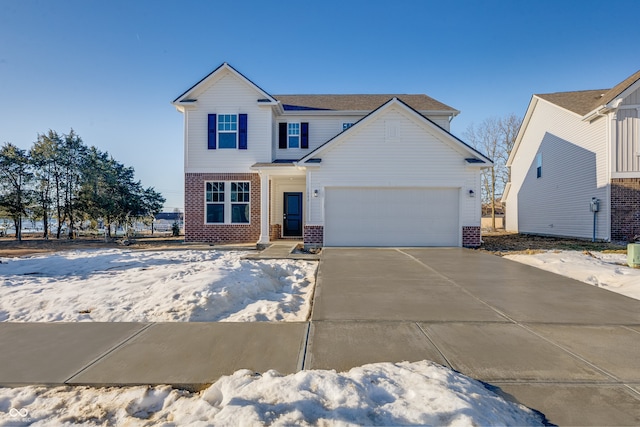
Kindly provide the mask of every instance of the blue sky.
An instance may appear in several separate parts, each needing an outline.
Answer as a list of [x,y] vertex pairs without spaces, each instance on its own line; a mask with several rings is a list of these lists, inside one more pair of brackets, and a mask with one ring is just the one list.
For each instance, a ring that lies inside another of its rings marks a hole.
[[297,1],[182,1],[0,0],[0,143],[9,142],[28,149],[39,134],[51,129],[65,134],[72,127],[88,145],[94,145],[134,169],[145,186],[153,186],[167,198],[166,209],[183,208],[183,179],[182,116],[169,103],[224,61],[229,63],[269,93],[425,93],[461,111],[452,123],[452,132],[461,137],[469,125],[491,117],[515,113],[522,116],[533,93],[609,88],[640,69],[640,58],[636,46],[640,31],[635,19],[640,9],[640,1],[619,0],[614,3],[587,0],[519,1],[397,1],[324,0],[315,2]]

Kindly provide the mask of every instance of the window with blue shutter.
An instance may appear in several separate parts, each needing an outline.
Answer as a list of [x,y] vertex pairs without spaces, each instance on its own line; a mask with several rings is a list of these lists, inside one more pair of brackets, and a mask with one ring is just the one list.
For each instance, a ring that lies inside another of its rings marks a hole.
[[208,114],[208,149],[216,149],[217,130],[216,121],[216,114]]
[[238,149],[247,150],[247,114],[239,114],[239,124],[238,129],[239,133],[238,138],[239,138],[238,143]]

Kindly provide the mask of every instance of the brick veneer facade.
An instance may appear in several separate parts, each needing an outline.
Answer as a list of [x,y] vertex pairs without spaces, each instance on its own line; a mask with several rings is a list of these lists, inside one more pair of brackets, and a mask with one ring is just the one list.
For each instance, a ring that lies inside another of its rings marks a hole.
[[[254,243],[258,241],[260,236],[260,179],[258,174],[246,173],[229,174],[225,173],[185,173],[185,241],[190,242],[225,243]],[[250,224],[205,224],[205,185],[206,181],[250,181]]]
[[283,227],[279,224],[271,224],[270,227],[270,237],[269,237],[271,241],[277,240],[281,238],[281,227]]
[[311,225],[309,226],[305,225],[303,232],[303,239],[305,248],[316,247],[321,247],[323,244],[323,226],[315,226]]
[[462,226],[462,239],[463,241],[462,246],[472,248],[479,247],[481,243],[481,226]]
[[611,240],[616,241],[629,241],[640,234],[640,178],[615,178],[611,180]]

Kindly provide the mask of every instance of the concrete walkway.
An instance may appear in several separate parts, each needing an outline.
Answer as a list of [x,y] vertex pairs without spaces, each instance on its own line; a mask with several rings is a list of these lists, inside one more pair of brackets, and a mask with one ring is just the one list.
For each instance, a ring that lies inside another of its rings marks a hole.
[[640,425],[640,302],[626,297],[527,266],[472,250],[427,248],[423,249],[323,249],[311,322],[288,323],[0,323],[0,386],[39,384],[103,385],[170,384],[197,390],[238,369],[250,369],[260,373],[273,368],[285,374],[304,369],[335,369],[341,371],[367,363],[432,360],[490,384],[496,392],[545,413],[550,422],[561,425]]

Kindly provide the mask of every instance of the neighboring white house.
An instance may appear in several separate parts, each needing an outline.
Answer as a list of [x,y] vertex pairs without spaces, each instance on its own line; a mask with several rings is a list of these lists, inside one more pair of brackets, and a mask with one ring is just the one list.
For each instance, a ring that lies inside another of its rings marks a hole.
[[[629,240],[640,233],[640,70],[611,89],[592,90],[533,95],[507,164],[510,168],[510,182],[505,189],[506,229],[523,233],[591,238],[599,240]],[[593,207],[592,200],[597,202],[597,212]]]
[[303,238],[306,246],[478,246],[480,242],[481,198],[479,194],[481,169],[492,165],[491,160],[449,133],[449,124],[458,111],[425,95],[270,95],[225,62],[172,102],[184,116],[185,186],[185,240],[207,242],[254,242],[262,244],[281,238]]

